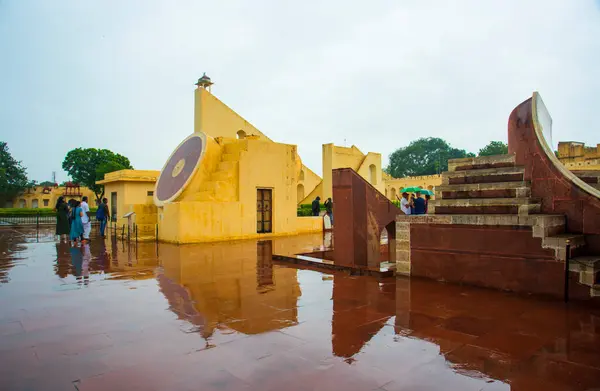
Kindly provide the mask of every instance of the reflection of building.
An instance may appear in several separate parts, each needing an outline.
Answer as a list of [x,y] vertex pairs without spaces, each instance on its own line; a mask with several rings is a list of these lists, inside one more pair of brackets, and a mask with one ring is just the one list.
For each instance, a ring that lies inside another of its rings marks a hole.
[[93,191],[85,187],[80,187],[79,185],[63,186],[44,186],[36,185],[36,186],[29,188],[9,202],[5,207],[14,208],[54,208],[59,197],[64,196],[66,200],[72,199],[81,200],[82,196],[87,196],[90,201],[90,205],[94,205],[95,195]]
[[[255,334],[279,329],[297,324],[297,299],[301,294],[297,279],[297,270],[290,268],[272,266],[269,245],[264,243],[252,241],[245,241],[218,245],[193,245],[185,246],[161,245],[160,254],[163,261],[164,276],[158,277],[161,289],[169,301],[173,311],[179,315],[184,314],[193,323],[204,328],[204,336],[209,336],[213,329],[222,325],[246,334]],[[185,293],[179,289],[174,289],[174,283],[185,288]]]
[[351,278],[343,274],[334,275],[333,293],[332,340],[333,354],[340,357],[349,358],[360,352],[363,347],[386,323],[390,317],[394,316],[395,306],[395,286],[392,280],[385,284],[380,285],[380,281],[374,277]]

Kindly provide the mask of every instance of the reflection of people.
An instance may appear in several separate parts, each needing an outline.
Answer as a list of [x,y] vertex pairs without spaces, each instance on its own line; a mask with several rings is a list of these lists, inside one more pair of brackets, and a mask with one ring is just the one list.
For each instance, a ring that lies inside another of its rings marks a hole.
[[83,213],[79,201],[75,201],[71,210],[71,221],[70,234],[70,238],[73,242],[74,245],[77,244],[77,240],[81,238],[83,231],[82,217]]
[[83,245],[82,251],[83,253],[82,257],[81,274],[84,280],[86,286],[89,282],[89,265],[91,261],[91,255],[89,242],[86,241]]
[[56,212],[56,234],[60,237],[61,241],[63,240],[67,241],[67,236],[70,232],[69,221],[69,208],[65,201],[63,196],[58,198],[55,208]]
[[89,241],[91,229],[91,222],[89,217],[89,213],[90,211],[89,206],[87,202],[89,197],[85,196],[82,198],[81,207],[82,214],[81,216],[81,220],[83,227],[83,240],[88,241]]
[[333,215],[332,211],[333,207],[333,203],[331,198],[328,198],[324,204],[325,208],[326,208],[326,212],[330,219],[331,224],[333,225]]
[[320,198],[318,195],[312,202],[311,209],[312,207],[312,215],[315,216],[319,216],[320,210]]
[[82,270],[83,262],[83,255],[82,257],[81,249],[76,247],[71,247],[70,250],[72,269],[72,273],[76,278],[80,283],[81,279]]

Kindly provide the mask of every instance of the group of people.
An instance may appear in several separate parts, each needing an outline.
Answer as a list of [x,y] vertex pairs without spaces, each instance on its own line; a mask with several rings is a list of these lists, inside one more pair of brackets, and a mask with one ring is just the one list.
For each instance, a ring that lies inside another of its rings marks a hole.
[[405,192],[402,193],[402,198],[398,200],[400,200],[400,207],[402,211],[407,215],[418,215],[427,214],[428,210],[428,203],[430,199],[430,195],[426,193],[425,198],[421,198],[421,193],[418,191],[414,194],[409,195],[409,193]]
[[[326,214],[329,218],[332,225],[333,225],[333,203],[331,198],[329,197],[325,202],[324,204],[326,212]],[[313,201],[311,205],[312,213],[313,216],[319,216],[320,212],[320,196],[317,196]]]
[[[81,201],[72,199],[67,202],[62,196],[58,198],[55,208],[57,221],[56,222],[56,233],[62,241],[70,240],[73,246],[77,246],[81,243],[87,243],[90,241],[91,221],[89,214],[90,210],[88,203],[88,197],[84,196]],[[100,223],[101,236],[104,237],[105,228],[110,215],[107,204],[108,200],[104,198],[98,207],[96,218]]]

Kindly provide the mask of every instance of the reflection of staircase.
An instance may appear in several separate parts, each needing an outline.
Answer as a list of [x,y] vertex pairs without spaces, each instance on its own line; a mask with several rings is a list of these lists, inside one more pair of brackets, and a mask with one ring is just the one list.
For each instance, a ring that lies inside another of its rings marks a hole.
[[239,164],[240,156],[246,145],[238,142],[232,142],[224,145],[224,150],[216,170],[212,172],[208,180],[203,181],[198,196],[198,201],[216,201],[220,202],[233,201],[238,201],[239,197],[238,188],[238,184]]
[[515,155],[500,155],[486,157],[455,159],[449,161],[449,171],[442,174],[442,185],[436,188],[436,199],[429,202],[429,213],[449,216],[453,224],[530,227],[534,237],[542,239],[542,247],[554,250],[556,259],[563,261],[566,259],[566,247],[568,242],[571,249],[571,271],[579,273],[579,283],[591,287],[591,296],[600,296],[600,256],[585,256],[585,236],[580,234],[570,234],[565,232],[566,216],[540,214],[541,205],[538,200],[531,198],[530,182],[524,181],[524,169],[515,165]]

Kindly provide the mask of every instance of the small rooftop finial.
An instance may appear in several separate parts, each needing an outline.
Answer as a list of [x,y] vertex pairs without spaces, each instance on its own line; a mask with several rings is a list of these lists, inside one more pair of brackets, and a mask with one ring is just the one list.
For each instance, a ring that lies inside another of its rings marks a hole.
[[198,88],[202,88],[206,89],[210,91],[211,87],[214,83],[211,81],[210,77],[207,76],[206,73],[203,73],[202,77],[198,79],[197,83],[195,84]]

